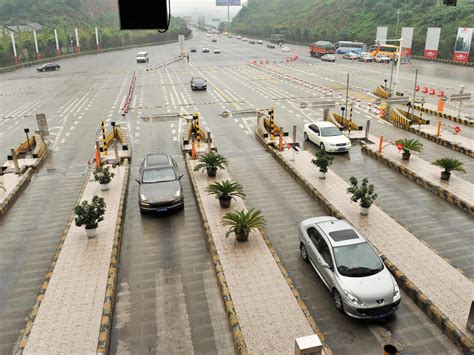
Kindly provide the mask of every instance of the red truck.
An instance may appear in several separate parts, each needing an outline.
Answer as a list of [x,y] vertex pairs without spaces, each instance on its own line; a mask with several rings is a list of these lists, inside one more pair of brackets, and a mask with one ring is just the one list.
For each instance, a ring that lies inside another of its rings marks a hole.
[[319,58],[325,54],[335,54],[336,49],[334,44],[330,42],[324,41],[316,41],[318,42],[311,43],[309,46],[309,52],[312,57],[316,57]]

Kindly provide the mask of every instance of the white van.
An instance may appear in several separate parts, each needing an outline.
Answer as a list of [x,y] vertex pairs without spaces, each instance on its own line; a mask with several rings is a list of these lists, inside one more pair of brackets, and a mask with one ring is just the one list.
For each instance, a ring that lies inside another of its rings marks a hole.
[[147,51],[140,51],[142,52],[138,52],[136,56],[137,63],[145,63],[149,62],[149,55]]

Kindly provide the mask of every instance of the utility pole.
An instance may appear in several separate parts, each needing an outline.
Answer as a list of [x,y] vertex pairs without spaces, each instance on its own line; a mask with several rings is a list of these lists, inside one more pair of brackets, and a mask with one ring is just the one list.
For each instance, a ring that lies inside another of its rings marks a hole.
[[344,118],[347,118],[347,112],[348,100],[349,84],[349,75],[351,74],[347,73],[347,79],[346,92],[346,96],[345,107],[344,116],[345,114]]
[[[418,73],[418,69],[416,69],[415,74],[414,90],[413,93],[413,99],[411,107],[412,107],[412,114],[413,116],[415,111],[414,107],[416,103],[416,91],[417,81]],[[408,118],[410,118],[410,111],[408,108]]]
[[397,10],[397,18],[396,29],[395,36],[398,37],[399,20],[400,18],[400,10]]
[[399,41],[399,49],[397,55],[398,60],[397,61],[396,75],[395,76],[394,88],[393,92],[395,95],[396,97],[396,91],[399,79],[399,74],[401,59],[401,52],[403,44],[403,38],[400,38]]

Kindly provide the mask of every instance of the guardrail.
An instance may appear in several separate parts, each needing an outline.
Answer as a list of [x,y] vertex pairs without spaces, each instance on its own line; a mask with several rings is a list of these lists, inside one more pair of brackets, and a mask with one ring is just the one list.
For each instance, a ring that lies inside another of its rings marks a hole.
[[422,56],[413,56],[410,58],[424,61],[437,62],[456,65],[473,67],[474,66],[474,62],[469,62],[465,63],[461,62],[456,62],[452,60],[448,59],[437,58],[437,59],[430,58],[426,58]]
[[[97,50],[86,51],[79,53],[75,53],[67,54],[59,56],[45,58],[38,60],[21,63],[17,65],[8,66],[4,67],[0,67],[0,73],[6,72],[13,71],[20,68],[27,67],[49,62],[85,55],[96,54],[113,51],[122,50],[139,47],[146,46],[152,46],[173,43],[178,43],[178,39],[168,41],[147,43],[136,44],[120,47],[114,47],[105,49]],[[185,38],[187,40],[193,37],[191,35]]]
[[391,97],[391,93],[384,89],[382,86],[378,85],[374,91],[374,93],[375,95],[384,99],[389,99],[387,98]]

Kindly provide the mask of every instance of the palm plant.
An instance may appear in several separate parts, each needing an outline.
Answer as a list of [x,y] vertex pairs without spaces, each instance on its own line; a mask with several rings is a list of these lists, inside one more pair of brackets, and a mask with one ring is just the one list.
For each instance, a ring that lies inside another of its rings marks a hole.
[[411,152],[421,152],[423,149],[423,145],[419,140],[415,139],[403,138],[404,139],[399,139],[394,142],[398,145],[401,145],[403,148],[402,159],[408,161],[411,155]]
[[320,174],[320,178],[324,179],[329,167],[332,163],[334,159],[334,157],[329,156],[326,151],[325,149],[320,149],[316,154],[316,159],[312,159],[312,163],[318,167],[319,167]]
[[195,171],[202,170],[206,170],[209,177],[215,177],[218,169],[224,169],[228,164],[228,160],[220,154],[214,152],[210,152],[210,153],[202,155],[199,159],[199,163],[194,169]]
[[232,212],[230,212],[224,215],[222,219],[221,224],[225,226],[230,226],[230,228],[226,234],[227,238],[231,233],[235,233],[237,241],[247,241],[249,234],[251,230],[265,226],[266,221],[262,214],[260,210],[251,209],[247,211],[244,210]]
[[358,180],[354,177],[350,177],[349,182],[350,180],[351,187],[347,188],[347,192],[352,194],[351,200],[354,202],[360,201],[359,203],[361,207],[361,214],[368,214],[368,209],[377,197],[375,190],[374,185],[368,183],[368,178],[363,178],[361,183],[359,187]]
[[433,162],[431,163],[434,165],[442,168],[446,170],[441,172],[441,179],[444,180],[448,181],[450,177],[451,173],[449,172],[453,171],[457,171],[462,173],[466,172],[464,168],[463,163],[456,159],[444,157]]
[[214,195],[219,201],[221,207],[226,208],[230,207],[231,201],[236,196],[244,199],[245,195],[242,190],[242,186],[236,182],[228,180],[223,181],[214,183],[209,185],[206,192],[210,195]]

